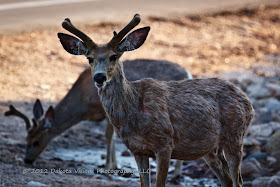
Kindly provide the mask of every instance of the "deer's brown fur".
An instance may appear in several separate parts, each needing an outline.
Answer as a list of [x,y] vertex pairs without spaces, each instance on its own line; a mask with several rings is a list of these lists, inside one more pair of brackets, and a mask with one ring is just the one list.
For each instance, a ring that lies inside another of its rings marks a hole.
[[[121,41],[114,46],[108,44],[100,45],[90,49],[85,45],[81,45],[81,41],[74,37],[60,33],[58,35],[63,46],[70,54],[84,55],[89,59],[95,84],[105,111],[119,136],[134,155],[140,171],[147,171],[149,167],[149,157],[155,157],[157,161],[157,175],[156,186],[165,186],[166,179],[171,158],[186,160],[191,160],[203,157],[215,173],[223,186],[242,186],[242,179],[240,171],[240,166],[242,158],[243,139],[253,117],[254,113],[251,103],[245,93],[228,81],[214,78],[176,81],[165,82],[147,78],[132,82],[127,80],[123,71],[123,64],[119,59],[124,52],[134,50],[140,47],[146,39],[150,28],[144,27],[132,32]],[[141,186],[150,186],[150,173],[140,172]],[[133,19],[123,30],[127,33],[134,27],[136,22],[141,18],[136,14]],[[76,49],[83,48],[82,52]],[[117,36],[116,32],[112,41]]]

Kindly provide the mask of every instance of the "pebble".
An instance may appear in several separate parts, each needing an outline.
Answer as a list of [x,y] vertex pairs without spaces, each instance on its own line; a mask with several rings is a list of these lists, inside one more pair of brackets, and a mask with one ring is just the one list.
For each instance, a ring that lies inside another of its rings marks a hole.
[[267,147],[267,151],[269,155],[275,157],[279,162],[280,160],[280,132],[277,132],[273,134],[268,141],[267,144],[266,149]]
[[244,161],[241,166],[241,173],[243,177],[252,178],[256,178],[260,176],[260,174],[261,164],[254,158],[250,158],[252,159],[246,160]]
[[31,181],[26,184],[29,186],[50,186],[39,182],[33,181]]
[[267,161],[267,154],[259,151],[254,151],[244,160],[249,160],[254,158],[255,159],[259,162],[263,162]]
[[247,89],[247,94],[248,92],[249,97],[253,97],[257,99],[259,99],[271,97],[271,94],[267,88],[264,88],[263,84],[253,84],[249,85]]
[[268,123],[269,124],[261,124],[255,125],[251,125],[248,131],[250,133],[254,135],[255,136],[262,136],[266,137],[270,136],[273,132],[273,130],[272,126]]
[[122,152],[121,156],[127,157],[131,156],[131,153],[127,150],[126,150]]
[[252,186],[253,187],[279,187],[280,185],[280,176],[273,176],[271,177],[260,177],[254,180],[253,179]]

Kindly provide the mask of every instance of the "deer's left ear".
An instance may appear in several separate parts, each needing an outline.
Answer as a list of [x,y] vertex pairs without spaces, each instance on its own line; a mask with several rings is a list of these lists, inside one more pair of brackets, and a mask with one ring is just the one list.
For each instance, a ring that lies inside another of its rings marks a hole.
[[38,120],[40,119],[44,112],[42,105],[39,99],[37,99],[33,107],[33,114],[35,119]]
[[145,41],[150,30],[150,27],[144,27],[139,29],[138,29],[129,34],[129,35],[120,42],[119,47],[119,51],[121,52],[132,51],[140,47]]
[[80,40],[77,38],[67,34],[61,33],[59,33],[57,34],[64,49],[69,53],[75,55],[86,55],[88,53],[88,49],[86,45]]

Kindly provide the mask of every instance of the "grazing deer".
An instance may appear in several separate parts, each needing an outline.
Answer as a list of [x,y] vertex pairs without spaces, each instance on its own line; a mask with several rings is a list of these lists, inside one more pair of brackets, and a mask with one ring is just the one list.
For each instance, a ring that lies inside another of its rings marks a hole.
[[246,94],[229,82],[215,78],[162,82],[147,78],[132,82],[127,80],[123,71],[123,64],[118,60],[124,52],[138,49],[144,42],[151,27],[146,27],[135,30],[126,36],[140,21],[140,17],[137,13],[130,23],[122,29],[119,33],[115,32],[110,42],[102,45],[98,45],[82,32],[72,25],[69,19],[65,19],[61,26],[81,39],[62,33],[57,33],[60,41],[66,51],[75,55],[85,55],[89,61],[93,79],[105,111],[110,121],[114,127],[118,135],[133,154],[137,163],[140,172],[141,186],[150,186],[149,157],[155,157],[157,161],[157,169],[156,186],[165,186],[170,160],[172,158],[183,160],[191,160],[203,157],[219,179],[222,186],[242,186],[242,179],[240,171],[242,156],[243,139],[253,117],[254,113],[251,103]]
[[[27,136],[27,147],[24,162],[32,164],[45,148],[52,139],[79,122],[83,120],[93,121],[97,122],[105,119],[106,116],[99,98],[96,87],[94,86],[94,82],[91,78],[91,74],[90,69],[86,69],[79,77],[65,97],[64,97],[54,109],[50,106],[43,118],[44,111],[40,100],[36,101],[33,107],[33,124],[31,127],[29,118],[17,110],[12,106],[10,106],[10,111],[5,113],[6,116],[13,115],[23,118],[26,124]],[[139,59],[140,60],[125,61],[124,65],[126,69],[125,73],[129,81],[130,80],[138,80],[145,77],[151,77],[160,80],[181,80],[187,78],[192,78],[190,73],[176,64],[166,61],[149,60]],[[113,126],[108,122],[105,134],[107,149],[106,169],[116,169],[117,165],[115,155],[115,150],[113,132]],[[180,174],[181,170],[180,168],[175,170],[174,177]],[[180,166],[181,162],[179,161],[175,164]]]

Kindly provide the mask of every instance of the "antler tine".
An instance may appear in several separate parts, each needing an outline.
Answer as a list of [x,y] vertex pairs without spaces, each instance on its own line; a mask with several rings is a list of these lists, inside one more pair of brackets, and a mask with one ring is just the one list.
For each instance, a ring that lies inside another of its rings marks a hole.
[[5,116],[9,116],[12,115],[17,116],[21,118],[25,121],[26,125],[26,130],[30,129],[31,125],[30,127],[30,122],[27,116],[20,112],[12,105],[9,106],[10,110],[6,112],[5,111]]
[[115,30],[114,32],[114,36],[109,43],[113,45],[118,45],[119,43],[129,31],[130,31],[140,23],[141,19],[139,14],[135,14],[132,20],[118,33],[117,34]]
[[89,49],[89,50],[96,47],[98,45],[92,41],[89,37],[77,28],[72,24],[69,18],[66,18],[62,23],[62,27],[70,32],[75,35],[79,37],[85,44]]

